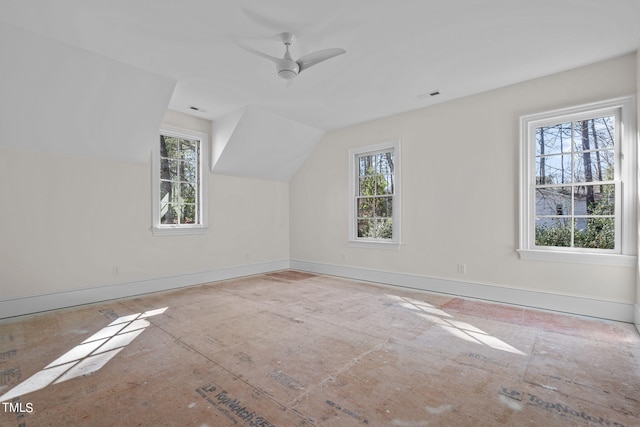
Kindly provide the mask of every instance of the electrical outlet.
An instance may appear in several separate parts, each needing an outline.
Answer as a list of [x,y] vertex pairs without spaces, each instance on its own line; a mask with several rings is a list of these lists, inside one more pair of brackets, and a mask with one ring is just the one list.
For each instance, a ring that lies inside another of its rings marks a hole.
[[466,264],[463,264],[461,263],[457,265],[457,272],[460,274],[466,274],[467,270]]
[[113,265],[112,268],[112,275],[116,276],[120,274],[120,270],[119,266],[115,265]]

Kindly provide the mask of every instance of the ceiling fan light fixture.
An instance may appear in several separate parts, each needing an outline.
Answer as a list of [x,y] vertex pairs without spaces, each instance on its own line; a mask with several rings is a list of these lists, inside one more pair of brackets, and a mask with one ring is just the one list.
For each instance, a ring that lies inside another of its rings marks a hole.
[[292,79],[297,76],[297,73],[295,71],[291,70],[284,69],[278,71],[278,75],[282,78],[287,80]]

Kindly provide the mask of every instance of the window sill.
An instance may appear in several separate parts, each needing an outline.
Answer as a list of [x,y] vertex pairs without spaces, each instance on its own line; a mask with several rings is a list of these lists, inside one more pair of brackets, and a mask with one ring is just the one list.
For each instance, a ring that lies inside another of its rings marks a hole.
[[400,243],[395,241],[363,240],[349,240],[349,246],[354,247],[375,249],[394,250],[400,250]]
[[557,262],[571,263],[609,265],[623,267],[635,267],[637,263],[637,257],[633,255],[607,254],[588,253],[566,252],[561,251],[520,249],[517,251],[521,260]]
[[194,235],[205,234],[209,228],[205,226],[165,226],[163,227],[152,227],[151,230],[154,236],[182,235]]

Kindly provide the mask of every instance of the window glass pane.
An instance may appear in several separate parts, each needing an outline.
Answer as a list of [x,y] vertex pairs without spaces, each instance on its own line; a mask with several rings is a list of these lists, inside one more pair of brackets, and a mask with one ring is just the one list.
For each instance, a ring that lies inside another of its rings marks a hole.
[[197,146],[198,142],[193,140],[181,139],[180,142],[180,146],[181,158],[190,161],[194,162],[197,158]]
[[394,176],[395,175],[391,174],[386,177],[388,185],[387,186],[387,194],[394,194],[395,192],[395,181]]
[[552,156],[536,157],[536,184],[556,184],[571,183],[571,155],[556,155]]
[[378,217],[392,217],[392,197],[378,197],[374,199],[375,201],[375,215]]
[[541,246],[564,247],[571,247],[571,227],[572,223],[571,219],[565,218],[536,218],[535,233],[535,246]]
[[609,116],[593,119],[592,126],[592,131],[597,136],[595,141],[597,145],[595,148],[613,148],[615,139],[615,116]]
[[180,192],[180,183],[176,182],[170,182],[171,186],[170,194],[169,198],[171,203],[180,203],[181,199]]
[[166,215],[167,217],[167,212],[169,208],[169,203],[160,201],[162,202],[160,204],[160,209],[161,223],[165,223],[166,222],[163,222],[167,220]]
[[172,159],[167,161],[168,170],[168,174],[167,179],[174,180],[180,179],[179,178],[179,166],[181,162]]
[[363,238],[370,237],[374,237],[373,232],[374,231],[373,222],[375,220],[369,219],[358,219],[357,224],[357,237]]
[[616,190],[614,184],[607,184],[605,185],[595,185],[594,187],[595,203],[591,212],[592,215],[615,215],[615,206]]
[[196,223],[195,219],[197,217],[195,204],[187,204],[182,206],[181,217],[181,223],[186,224],[192,224]]
[[586,185],[576,187],[575,199],[574,203],[575,207],[574,215],[611,215],[615,214],[615,184],[608,184],[606,185]]
[[376,238],[387,239],[392,239],[392,222],[391,218],[386,218],[384,219],[379,219],[375,221],[375,229],[374,233]]
[[375,199],[373,198],[359,198],[358,201],[358,209],[357,216],[360,218],[374,217],[374,213]]
[[162,207],[161,212],[161,217],[160,224],[174,224],[178,223],[179,213],[178,206],[171,204],[167,204]]
[[387,185],[387,184],[383,176],[379,175],[377,175],[372,177],[372,180],[374,184],[375,191],[374,195],[380,195],[385,194],[385,189]]
[[392,220],[389,218],[385,219],[374,219],[358,220],[358,237],[370,238],[387,239],[392,239]]
[[359,158],[360,170],[360,176],[372,175],[376,173],[376,155],[366,155]]
[[170,202],[172,187],[171,182],[167,181],[161,181],[160,186],[160,199],[161,203],[166,203]]
[[385,153],[385,163],[387,166],[386,172],[384,173],[393,174],[394,172],[394,161],[395,155],[394,157],[394,152],[389,152]]
[[382,179],[383,186],[382,191],[380,194],[389,194],[387,195],[393,194],[393,176],[391,175],[386,175],[381,177]]
[[363,176],[367,174],[370,166],[371,166],[371,160],[370,156],[362,156],[358,158],[359,174],[359,176]]
[[389,175],[385,176],[381,175],[368,175],[360,178],[359,195],[364,196],[369,196],[389,194],[393,194],[393,176]]
[[542,216],[549,215],[553,216],[566,215],[571,215],[571,198],[572,200],[571,187],[565,187],[538,188],[535,193],[536,197],[535,206],[535,212],[536,216]]
[[178,164],[176,160],[165,158],[161,158],[160,163],[160,175],[161,179],[167,179],[171,180],[177,178]]
[[188,182],[196,182],[198,177],[197,172],[197,164],[189,162],[181,162],[181,171],[180,176],[181,180]]
[[169,136],[161,136],[161,140],[160,155],[161,157],[178,158],[179,148],[179,143],[178,138],[173,137]]
[[379,173],[380,162],[379,161],[379,156],[374,154],[374,155],[369,156],[371,160],[370,169],[367,173],[370,174],[375,174]]
[[383,194],[389,194],[393,192],[393,153],[382,153],[377,155],[363,156],[359,157],[358,163],[359,167],[359,188],[358,195],[362,195],[369,196]]
[[392,163],[392,153],[381,153],[376,156],[376,173],[383,174],[388,174],[392,172],[391,161]]
[[182,199],[183,202],[190,203],[195,203],[196,199],[196,190],[194,185],[192,184],[180,184],[180,195]]
[[571,123],[565,123],[551,126],[536,128],[536,156],[564,153],[569,153],[571,150]]
[[605,218],[579,218],[575,220],[574,238],[575,246],[581,248],[614,249],[615,245],[615,220],[610,216]]
[[375,155],[375,173],[377,174],[381,174],[385,173],[388,167],[385,160],[384,154],[380,153],[382,154],[379,154]]
[[588,182],[610,180],[614,177],[614,150],[601,150],[593,152],[588,151],[576,153],[574,157],[574,162],[575,178],[576,182]]
[[366,176],[360,178],[360,188],[359,195],[364,196],[373,196],[377,194],[377,186],[378,176],[374,175]]
[[574,151],[596,150],[603,148],[613,148],[615,139],[614,136],[615,116],[611,116],[573,122],[573,133]]

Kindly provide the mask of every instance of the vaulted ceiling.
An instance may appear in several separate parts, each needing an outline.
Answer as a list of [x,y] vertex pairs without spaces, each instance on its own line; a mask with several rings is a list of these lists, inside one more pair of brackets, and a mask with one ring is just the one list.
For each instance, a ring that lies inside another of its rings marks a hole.
[[[25,61],[22,67],[46,67],[57,58],[46,58],[47,49],[35,48],[35,39],[86,51],[93,58],[85,73],[127,67],[128,84],[108,88],[125,108],[100,112],[157,116],[156,108],[134,99],[127,100],[127,95],[147,98],[155,105],[215,121],[250,107],[323,132],[585,65],[636,51],[640,43],[640,0],[459,0],[447,1],[399,0],[325,0],[321,1],[279,0],[250,1],[246,0],[0,0],[1,48],[14,62]],[[234,39],[270,55],[281,57],[285,49],[276,36],[287,30],[297,37],[290,50],[294,58],[325,48],[344,47],[346,53],[304,71],[289,85],[276,75],[274,64],[239,47]],[[0,88],[16,97],[30,86],[3,83]],[[73,65],[53,69],[56,73],[74,72]],[[40,95],[26,94],[28,102],[35,103]],[[5,101],[0,108],[4,113],[12,107]],[[74,77],[62,78],[64,83],[72,86]],[[1,79],[21,77],[4,72]],[[54,85],[59,78],[48,77]],[[3,61],[5,71],[11,64]]]

